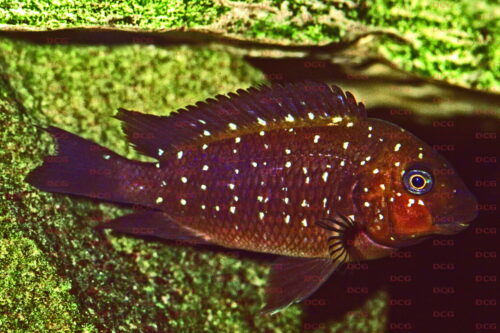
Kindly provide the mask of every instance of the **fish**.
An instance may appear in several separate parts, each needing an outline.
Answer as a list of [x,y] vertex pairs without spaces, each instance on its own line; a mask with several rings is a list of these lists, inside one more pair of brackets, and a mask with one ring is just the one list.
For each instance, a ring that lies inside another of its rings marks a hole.
[[149,236],[192,244],[216,245],[228,248],[278,255],[272,264],[262,313],[273,314],[310,296],[340,267],[349,262],[378,259],[437,235],[453,235],[467,228],[477,215],[477,201],[448,161],[430,146],[398,125],[368,116],[365,106],[350,93],[336,86],[314,81],[300,81],[239,89],[226,95],[221,94],[178,110],[167,116],[158,116],[120,108],[114,118],[120,120],[127,140],[140,153],[155,160],[150,162],[127,159],[100,145],[54,126],[44,128],[57,142],[57,155],[45,157],[43,164],[27,174],[27,182],[40,190],[94,198],[134,207],[135,212],[101,224],[98,228],[139,236]]

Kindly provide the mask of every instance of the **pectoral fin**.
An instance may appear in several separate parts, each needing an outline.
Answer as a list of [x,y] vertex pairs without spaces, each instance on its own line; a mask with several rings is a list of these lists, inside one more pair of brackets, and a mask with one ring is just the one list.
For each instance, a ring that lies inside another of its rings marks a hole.
[[267,289],[267,298],[265,307],[260,312],[274,314],[294,303],[299,302],[306,298],[316,291],[328,278],[338,266],[339,264],[331,259],[317,258],[281,257],[272,265],[269,285]]

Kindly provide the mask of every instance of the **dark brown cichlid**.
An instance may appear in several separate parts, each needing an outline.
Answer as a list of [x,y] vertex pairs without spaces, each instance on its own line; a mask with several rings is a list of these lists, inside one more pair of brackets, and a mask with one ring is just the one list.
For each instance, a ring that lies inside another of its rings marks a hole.
[[67,193],[142,206],[136,213],[105,223],[103,227],[122,232],[199,243],[215,244],[227,247],[283,255],[272,268],[266,312],[273,312],[305,298],[317,289],[339,265],[352,260],[375,259],[436,234],[453,234],[465,228],[476,215],[476,200],[446,160],[425,143],[398,126],[381,120],[368,118],[363,105],[337,87],[313,82],[306,82],[242,90],[189,106],[167,117],[156,116],[120,109],[116,117],[122,121],[125,134],[139,152],[157,159],[158,163],[145,163],[126,159],[101,146],[55,127],[46,129],[58,142],[58,154],[30,173],[27,181],[43,191]]

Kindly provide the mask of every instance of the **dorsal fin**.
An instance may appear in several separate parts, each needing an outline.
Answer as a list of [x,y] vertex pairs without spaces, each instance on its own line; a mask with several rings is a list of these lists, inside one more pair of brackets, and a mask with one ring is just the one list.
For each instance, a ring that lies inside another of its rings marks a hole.
[[214,98],[188,106],[175,112],[168,116],[157,116],[121,109],[115,117],[123,121],[123,129],[129,141],[135,146],[138,151],[161,160],[164,152],[176,150],[179,145],[190,143],[206,143],[229,137],[234,137],[253,132],[280,128],[324,125],[330,122],[333,117],[366,118],[366,112],[362,103],[358,104],[352,94],[348,92],[344,93],[339,87],[311,81],[307,81],[299,83],[275,84],[270,87],[262,86],[258,88],[240,89],[226,96],[218,95]]

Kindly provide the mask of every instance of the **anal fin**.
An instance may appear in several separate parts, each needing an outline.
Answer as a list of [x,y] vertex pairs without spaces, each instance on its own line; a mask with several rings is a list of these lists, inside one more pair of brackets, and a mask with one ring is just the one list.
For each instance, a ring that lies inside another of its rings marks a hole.
[[202,236],[198,235],[194,232],[176,223],[163,212],[153,211],[145,211],[143,212],[138,212],[116,218],[116,219],[109,221],[97,226],[97,229],[111,229],[117,232],[139,236],[151,236],[163,239],[179,241],[194,244],[212,244],[207,240],[203,239]]
[[274,314],[294,303],[299,302],[306,298],[316,291],[328,278],[339,265],[337,262],[327,258],[310,258],[288,257],[281,257],[274,262],[271,269],[270,279],[266,293],[266,305],[260,312],[265,313]]

